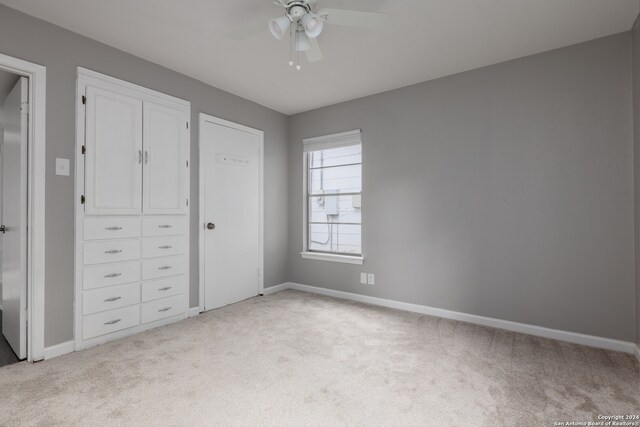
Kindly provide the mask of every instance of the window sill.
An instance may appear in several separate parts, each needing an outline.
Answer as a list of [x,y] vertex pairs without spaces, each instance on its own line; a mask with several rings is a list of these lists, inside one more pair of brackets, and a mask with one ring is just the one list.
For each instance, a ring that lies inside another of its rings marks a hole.
[[315,260],[335,262],[362,265],[364,261],[364,258],[360,256],[355,256],[332,254],[327,253],[307,252],[301,252],[301,257],[305,259],[310,259]]

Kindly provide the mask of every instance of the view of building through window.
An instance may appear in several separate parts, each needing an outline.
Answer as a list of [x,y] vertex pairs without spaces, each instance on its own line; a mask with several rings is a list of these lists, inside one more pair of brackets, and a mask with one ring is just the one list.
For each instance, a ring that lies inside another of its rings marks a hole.
[[307,214],[308,226],[308,250],[312,251],[354,255],[361,255],[361,212],[362,162],[362,144],[323,149],[308,152],[307,164],[308,168]]

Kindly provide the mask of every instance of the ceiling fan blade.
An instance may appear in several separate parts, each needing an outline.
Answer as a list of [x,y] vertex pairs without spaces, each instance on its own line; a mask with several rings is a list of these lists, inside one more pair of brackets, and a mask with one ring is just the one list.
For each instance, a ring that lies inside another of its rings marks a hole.
[[311,48],[305,52],[308,62],[312,63],[323,59],[323,54],[318,42],[317,38],[309,38]]
[[227,33],[226,36],[230,39],[236,41],[244,40],[260,33],[268,30],[268,24],[265,20],[261,20],[252,24],[245,26],[233,31]]
[[387,15],[382,13],[354,11],[341,9],[324,8],[317,12],[321,16],[322,16],[328,24],[339,25],[362,28],[375,28],[383,26],[387,19]]

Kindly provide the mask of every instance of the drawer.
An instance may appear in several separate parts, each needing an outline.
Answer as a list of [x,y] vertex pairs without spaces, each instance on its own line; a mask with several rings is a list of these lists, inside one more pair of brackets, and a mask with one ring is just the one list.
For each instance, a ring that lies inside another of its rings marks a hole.
[[140,240],[125,240],[103,241],[84,243],[83,258],[85,265],[112,262],[134,260],[140,258]]
[[142,254],[143,258],[147,258],[171,255],[176,255],[185,254],[187,251],[187,238],[183,236],[169,236],[167,237],[156,237],[144,238],[142,242]]
[[141,221],[140,217],[99,217],[101,218],[86,217],[84,221],[84,240],[110,239],[119,238],[127,238],[140,237],[141,233]]
[[141,309],[141,318],[143,324],[170,317],[182,314],[185,315],[188,309],[188,299],[186,293],[153,301],[149,302],[143,303]]
[[141,292],[142,296],[141,300],[145,302],[176,295],[183,293],[187,293],[188,288],[187,277],[186,275],[179,275],[181,276],[176,276],[142,283],[142,287]]
[[143,236],[154,236],[177,235],[184,235],[188,233],[187,222],[188,216],[144,216],[142,225],[143,231]]
[[187,256],[175,256],[173,257],[166,257],[143,260],[142,265],[142,276],[143,280],[146,280],[171,276],[182,274],[186,272],[187,268]]
[[139,261],[118,263],[102,265],[91,266],[83,268],[83,289],[86,290],[140,281],[141,277],[141,265]]
[[83,314],[86,315],[140,303],[140,283],[129,283],[129,284],[114,286],[87,291],[83,293]]
[[125,329],[136,326],[140,324],[140,304],[130,306],[90,315],[83,318],[83,339],[88,339]]

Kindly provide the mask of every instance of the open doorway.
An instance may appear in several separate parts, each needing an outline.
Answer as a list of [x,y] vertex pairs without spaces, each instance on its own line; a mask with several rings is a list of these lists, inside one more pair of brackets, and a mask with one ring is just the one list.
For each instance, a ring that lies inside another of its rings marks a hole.
[[28,117],[29,85],[28,78],[9,72],[0,70],[0,297],[0,322],[2,334],[0,341],[0,367],[27,358],[27,192],[27,176]]
[[45,199],[46,166],[45,161],[46,146],[45,131],[46,81],[46,67],[0,53],[0,140],[2,144],[0,151],[0,304],[1,315],[0,336],[0,366],[23,359],[32,362],[44,359],[47,353],[44,344]]

